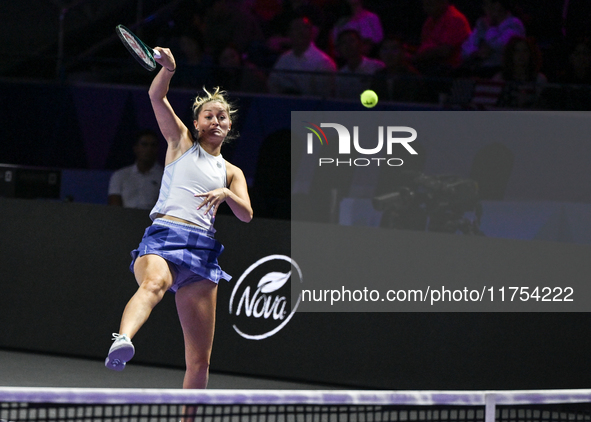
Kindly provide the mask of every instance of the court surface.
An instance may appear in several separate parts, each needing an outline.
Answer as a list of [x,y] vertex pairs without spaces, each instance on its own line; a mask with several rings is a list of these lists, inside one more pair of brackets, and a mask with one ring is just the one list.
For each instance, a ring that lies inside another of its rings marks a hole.
[[[54,356],[39,354],[0,350],[0,386],[37,387],[117,388],[182,388],[184,370],[149,366],[130,363],[123,372],[116,372],[106,369],[102,361]],[[211,373],[208,388],[213,389],[333,389],[331,386],[271,380],[259,378]]]

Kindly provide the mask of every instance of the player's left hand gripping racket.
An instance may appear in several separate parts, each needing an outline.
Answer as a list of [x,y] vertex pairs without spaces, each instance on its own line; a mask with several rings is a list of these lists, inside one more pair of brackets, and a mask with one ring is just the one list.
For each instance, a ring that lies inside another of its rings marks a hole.
[[123,25],[116,25],[116,32],[126,48],[137,61],[145,68],[150,71],[156,70],[156,64],[155,58],[160,58],[161,56],[160,52],[149,47],[139,39],[136,35]]

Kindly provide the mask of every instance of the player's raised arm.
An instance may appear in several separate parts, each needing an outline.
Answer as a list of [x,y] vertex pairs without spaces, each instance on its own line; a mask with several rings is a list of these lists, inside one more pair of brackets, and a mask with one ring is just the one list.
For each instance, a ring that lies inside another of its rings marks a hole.
[[165,48],[156,47],[155,50],[159,51],[161,56],[157,61],[162,67],[152,82],[149,91],[149,95],[156,118],[161,132],[168,144],[168,148],[166,160],[167,164],[179,157],[182,153],[190,148],[192,144],[192,138],[189,130],[178,117],[175,113],[167,98],[170,81],[176,69],[176,62],[170,50]]

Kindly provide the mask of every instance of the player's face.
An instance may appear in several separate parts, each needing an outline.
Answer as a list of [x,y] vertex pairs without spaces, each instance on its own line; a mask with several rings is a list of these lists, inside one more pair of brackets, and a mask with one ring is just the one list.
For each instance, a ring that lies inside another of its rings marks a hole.
[[198,119],[194,122],[196,128],[199,132],[199,139],[205,137],[212,140],[219,139],[223,140],[227,135],[231,127],[231,122],[228,111],[224,105],[218,102],[213,101],[204,104],[199,114]]

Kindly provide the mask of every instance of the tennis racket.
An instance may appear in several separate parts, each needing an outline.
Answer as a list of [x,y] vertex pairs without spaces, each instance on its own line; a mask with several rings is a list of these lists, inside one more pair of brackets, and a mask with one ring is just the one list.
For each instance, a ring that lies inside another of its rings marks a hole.
[[154,58],[160,58],[161,56],[160,52],[149,47],[139,39],[136,35],[123,25],[116,25],[116,32],[123,44],[134,58],[145,68],[150,71],[155,70],[157,64]]

